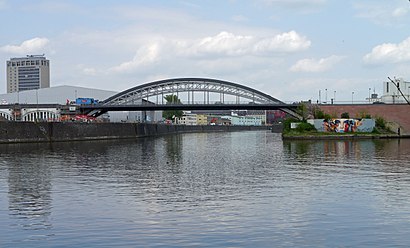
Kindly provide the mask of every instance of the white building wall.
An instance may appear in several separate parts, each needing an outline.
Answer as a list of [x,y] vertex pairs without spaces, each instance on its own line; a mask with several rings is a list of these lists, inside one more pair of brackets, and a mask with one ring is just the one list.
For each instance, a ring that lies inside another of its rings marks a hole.
[[231,125],[252,126],[261,126],[262,124],[262,118],[258,117],[246,116],[223,116],[222,118],[228,119],[231,121]]
[[[405,99],[403,97],[395,85],[390,81],[383,83],[383,94],[381,98],[381,101],[385,103],[406,103]],[[406,98],[410,100],[410,82],[407,82],[402,79],[397,79],[397,83],[398,83],[401,90],[405,96]]]

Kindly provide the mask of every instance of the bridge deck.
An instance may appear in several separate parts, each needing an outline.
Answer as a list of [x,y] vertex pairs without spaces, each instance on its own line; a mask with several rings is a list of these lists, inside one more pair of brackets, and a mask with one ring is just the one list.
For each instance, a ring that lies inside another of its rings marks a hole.
[[113,111],[144,111],[167,110],[278,110],[286,108],[289,109],[296,109],[299,105],[287,104],[168,104],[162,105],[85,105],[79,106],[79,109],[86,112],[94,110],[100,110],[104,112]]

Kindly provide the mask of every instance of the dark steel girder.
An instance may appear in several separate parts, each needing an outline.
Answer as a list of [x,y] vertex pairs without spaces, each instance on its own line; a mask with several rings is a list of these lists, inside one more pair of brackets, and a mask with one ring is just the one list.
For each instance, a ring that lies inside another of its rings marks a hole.
[[215,79],[199,78],[178,78],[174,79],[170,79],[157,81],[137,86],[119,93],[107,99],[102,102],[103,105],[110,105],[115,104],[119,105],[128,104],[132,104],[138,101],[154,96],[169,94],[178,94],[184,92],[202,92],[217,93],[235,96],[243,98],[255,103],[260,103],[283,104],[281,101],[257,90],[235,83]]
[[289,104],[165,104],[161,105],[145,104],[139,104],[135,105],[83,105],[78,108],[84,113],[95,116],[98,116],[104,113],[111,111],[146,111],[169,110],[281,110],[287,112],[296,109],[299,105]]

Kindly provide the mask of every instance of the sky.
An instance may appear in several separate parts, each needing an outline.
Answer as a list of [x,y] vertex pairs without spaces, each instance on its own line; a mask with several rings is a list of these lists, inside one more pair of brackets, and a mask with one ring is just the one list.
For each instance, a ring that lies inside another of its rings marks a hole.
[[318,101],[321,91],[321,100],[351,101],[353,96],[355,101],[364,101],[370,90],[382,95],[382,84],[390,76],[410,81],[410,0],[207,0],[81,0],[0,0],[0,61],[4,62],[0,69],[0,93],[6,93],[6,61],[13,57],[23,57],[30,54],[44,54],[50,60],[51,86],[68,85],[119,91],[156,80],[181,77],[205,77],[235,82],[261,91],[286,102],[306,100]]

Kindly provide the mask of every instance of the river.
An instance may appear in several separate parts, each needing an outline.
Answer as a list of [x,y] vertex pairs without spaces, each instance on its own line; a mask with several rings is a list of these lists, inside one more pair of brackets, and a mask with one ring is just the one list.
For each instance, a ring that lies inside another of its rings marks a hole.
[[0,247],[229,247],[396,247],[410,245],[410,140],[306,141],[282,141],[280,135],[264,131],[197,133],[172,135],[134,140],[0,145]]

